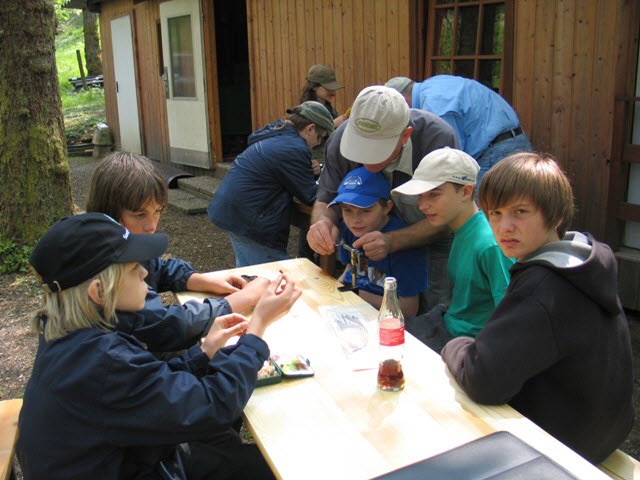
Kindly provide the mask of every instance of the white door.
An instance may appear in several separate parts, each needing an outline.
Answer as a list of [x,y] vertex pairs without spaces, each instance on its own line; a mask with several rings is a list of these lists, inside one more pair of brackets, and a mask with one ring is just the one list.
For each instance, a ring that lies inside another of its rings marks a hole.
[[121,150],[141,153],[141,136],[139,120],[135,74],[133,42],[130,15],[111,20],[112,45],[114,62],[114,72],[116,83],[116,94],[120,134]]
[[201,23],[200,0],[171,0],[160,4],[160,13],[163,50],[165,86],[171,162],[206,168],[210,168],[209,134],[205,88],[202,32]]

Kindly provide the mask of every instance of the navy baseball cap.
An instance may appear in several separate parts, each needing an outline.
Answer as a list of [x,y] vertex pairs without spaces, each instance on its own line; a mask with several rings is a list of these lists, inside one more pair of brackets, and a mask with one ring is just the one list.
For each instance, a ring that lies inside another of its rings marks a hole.
[[382,198],[390,199],[390,187],[388,181],[382,173],[376,173],[368,171],[363,166],[350,172],[346,175],[338,189],[338,194],[329,205],[345,203],[362,208],[368,208]]
[[132,234],[123,226],[107,215],[100,213],[90,213],[65,217],[58,221],[42,236],[29,258],[30,263],[41,278],[43,289],[48,292],[58,292],[78,285],[92,278],[106,268],[115,263],[141,262],[159,257],[167,248],[169,237],[165,234]]

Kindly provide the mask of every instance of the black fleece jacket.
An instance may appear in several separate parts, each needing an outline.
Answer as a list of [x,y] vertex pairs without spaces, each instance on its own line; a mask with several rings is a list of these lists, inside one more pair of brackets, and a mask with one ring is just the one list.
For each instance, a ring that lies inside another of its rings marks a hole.
[[529,256],[518,261],[511,269],[511,282],[503,299],[475,339],[460,337],[449,342],[442,351],[443,359],[458,382],[474,401],[486,404],[508,403],[548,432],[592,462],[599,463],[617,448],[628,434],[633,424],[631,347],[627,322],[617,295],[617,275],[616,260],[610,248],[589,236],[570,231],[563,241],[547,244]]

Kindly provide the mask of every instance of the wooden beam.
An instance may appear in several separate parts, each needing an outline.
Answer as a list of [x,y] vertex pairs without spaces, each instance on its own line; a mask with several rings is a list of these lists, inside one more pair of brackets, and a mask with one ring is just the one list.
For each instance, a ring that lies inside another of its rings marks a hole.
[[640,222],[640,205],[625,202],[621,202],[617,210],[617,218],[621,220],[628,221]]

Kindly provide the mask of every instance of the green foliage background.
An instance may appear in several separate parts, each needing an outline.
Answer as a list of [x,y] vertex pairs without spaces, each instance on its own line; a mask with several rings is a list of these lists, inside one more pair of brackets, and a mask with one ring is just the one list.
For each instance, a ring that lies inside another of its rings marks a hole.
[[79,77],[80,73],[77,57],[76,50],[80,50],[82,56],[83,66],[86,62],[84,56],[84,45],[82,15],[82,11],[75,9],[65,9],[58,6],[63,0],[55,0],[58,25],[58,32],[56,36],[56,60],[58,71],[58,80],[64,118],[66,136],[68,140],[75,141],[85,136],[89,135],[96,123],[105,121],[104,102],[104,90],[100,88],[90,88],[86,90],[75,91],[68,78]]

